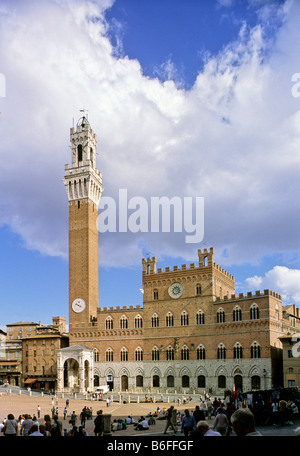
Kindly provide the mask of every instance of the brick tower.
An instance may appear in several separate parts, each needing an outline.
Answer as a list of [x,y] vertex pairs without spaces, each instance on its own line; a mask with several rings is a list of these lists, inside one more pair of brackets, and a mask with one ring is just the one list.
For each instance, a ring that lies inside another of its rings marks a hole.
[[66,188],[69,204],[69,318],[70,336],[72,328],[86,327],[89,322],[96,320],[99,296],[98,283],[98,206],[102,191],[102,176],[96,167],[96,157],[97,139],[86,117],[82,117],[78,122],[76,128],[72,127],[70,131],[70,146],[72,154],[72,166],[65,165],[65,176],[63,182]]

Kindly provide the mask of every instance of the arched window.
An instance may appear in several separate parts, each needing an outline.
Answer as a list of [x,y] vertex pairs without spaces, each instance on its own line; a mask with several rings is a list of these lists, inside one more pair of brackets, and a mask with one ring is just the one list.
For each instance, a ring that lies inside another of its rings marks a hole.
[[128,361],[128,351],[124,346],[121,350],[120,355],[121,361]]
[[120,328],[123,329],[127,329],[128,327],[128,320],[126,316],[124,315],[123,315],[120,320]]
[[201,290],[202,292],[201,287],[201,286],[202,285],[198,284],[196,286],[196,294],[197,296],[201,295]]
[[226,377],[223,375],[219,375],[218,378],[218,388],[226,388]]
[[250,310],[250,320],[255,320],[260,318],[259,312],[259,308],[257,304],[255,303],[251,305]]
[[153,293],[153,298],[154,300],[158,300],[158,290],[155,289]]
[[233,320],[234,322],[241,321],[242,319],[242,311],[240,307],[239,306],[235,306],[234,310],[233,311]]
[[197,359],[200,360],[204,360],[205,358],[205,349],[203,345],[202,344],[198,346],[197,351]]
[[174,351],[173,347],[169,346],[168,346],[166,350],[166,356],[168,361],[174,360]]
[[243,350],[241,345],[238,341],[234,346],[234,359],[242,359],[243,355]]
[[113,360],[113,350],[109,347],[106,351],[106,361],[108,362],[112,362]]
[[226,349],[223,343],[220,343],[217,350],[217,358],[220,359],[226,359]]
[[159,327],[159,318],[157,314],[155,312],[152,316],[152,327]]
[[221,308],[219,308],[217,312],[217,323],[224,323],[225,321],[225,313],[223,309]]
[[169,313],[166,316],[166,326],[174,326],[174,321],[173,314],[171,312],[167,312]]
[[174,377],[173,375],[168,375],[167,378],[167,387],[171,387],[170,388],[174,387],[175,384]]
[[185,311],[184,310],[181,314],[181,326],[188,326],[189,322],[188,317],[188,313]]
[[77,147],[78,158],[78,162],[81,162],[83,158],[82,153],[82,146],[80,143]]
[[159,387],[160,385],[160,379],[158,375],[154,375],[152,381],[153,379],[153,387]]
[[99,362],[99,351],[96,349],[94,349],[94,362]]
[[205,315],[203,311],[201,310],[199,310],[196,315],[196,321],[197,325],[204,324],[205,322]]
[[206,385],[206,380],[204,375],[199,375],[198,378],[198,388],[204,388]]
[[159,350],[157,346],[155,346],[154,348],[153,346],[152,353],[152,360],[154,361],[158,361],[159,359]]
[[142,325],[143,321],[141,316],[139,315],[138,314],[135,318],[135,327],[136,329],[141,328],[142,328]]
[[190,379],[188,375],[183,375],[182,378],[182,387],[185,388],[189,388],[190,384]]
[[141,348],[142,347],[137,347],[137,349],[135,351],[135,360],[138,361],[142,361],[143,359],[143,352]]
[[251,358],[255,359],[260,358],[261,353],[260,352],[260,348],[259,344],[255,341],[254,341],[251,346]]
[[106,329],[108,330],[112,330],[113,328],[113,320],[111,316],[108,316],[106,320]]
[[184,345],[181,350],[181,360],[189,360],[189,348],[185,345]]
[[137,375],[136,378],[136,387],[143,387],[143,376],[141,375]]

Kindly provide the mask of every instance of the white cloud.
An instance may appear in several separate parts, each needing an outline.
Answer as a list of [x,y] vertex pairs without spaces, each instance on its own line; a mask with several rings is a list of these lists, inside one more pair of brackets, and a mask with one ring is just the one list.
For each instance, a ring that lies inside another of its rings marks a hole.
[[254,276],[246,279],[245,282],[253,289],[270,289],[275,291],[280,294],[281,294],[284,304],[300,304],[300,269],[292,269],[282,266],[276,266],[272,268],[272,269],[265,273],[264,277]]
[[[254,261],[275,251],[290,251],[296,248],[299,229],[299,206],[298,191],[300,132],[298,100],[291,97],[291,75],[298,71],[299,5],[295,2],[292,9],[286,12],[286,20],[272,49],[265,36],[263,24],[252,29],[244,25],[237,41],[228,46],[218,55],[208,57],[203,71],[199,74],[191,90],[185,91],[173,82],[145,77],[138,61],[116,56],[107,34],[104,12],[111,2],[84,2],[70,1],[20,2],[20,7],[12,9],[9,2],[0,12],[1,64],[0,72],[5,75],[7,96],[2,101],[0,183],[0,221],[9,225],[23,237],[26,246],[48,255],[67,255],[67,200],[62,182],[65,163],[70,163],[69,134],[72,119],[82,107],[88,109],[90,122],[98,137],[98,168],[102,171],[105,195],[117,197],[119,188],[127,188],[129,196],[195,196],[205,196],[205,243],[216,246],[217,256],[226,248],[228,253],[222,264]],[[119,264],[121,248],[123,262],[140,262],[142,245],[157,256],[164,254],[194,259],[198,246],[184,244],[184,235],[153,234],[120,236],[110,233],[101,236],[102,264]],[[176,75],[176,68],[169,61],[168,79]]]

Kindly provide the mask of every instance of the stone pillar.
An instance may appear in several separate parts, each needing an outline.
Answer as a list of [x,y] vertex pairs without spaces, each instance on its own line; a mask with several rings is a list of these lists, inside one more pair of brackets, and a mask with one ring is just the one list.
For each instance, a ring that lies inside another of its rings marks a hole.
[[104,414],[103,416],[104,422],[104,426],[103,435],[106,436],[110,436],[111,434],[111,414]]

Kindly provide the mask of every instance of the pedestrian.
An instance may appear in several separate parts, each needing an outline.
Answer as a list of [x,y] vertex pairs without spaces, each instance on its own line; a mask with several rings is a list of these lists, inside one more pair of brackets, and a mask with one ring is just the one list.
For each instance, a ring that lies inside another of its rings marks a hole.
[[51,436],[56,437],[60,437],[62,434],[62,425],[61,421],[58,420],[58,415],[55,414],[53,420],[54,418],[54,422],[51,428]]
[[202,420],[205,420],[205,414],[203,410],[200,410],[200,408],[197,404],[193,413],[193,417],[194,416],[196,423],[197,423]]
[[4,427],[3,427],[2,431],[5,436],[9,436],[9,437],[13,436],[17,436],[18,432],[18,424],[13,414],[8,414],[7,418],[4,423]]
[[39,420],[40,416],[41,409],[39,405],[37,407],[37,413],[38,418]]
[[196,431],[192,433],[192,436],[193,438],[199,436],[220,436],[222,435],[218,432],[211,429],[210,430],[209,424],[205,421],[199,421],[197,424],[197,426]]
[[46,433],[48,433],[48,435],[51,435],[51,428],[52,428],[50,415],[46,414],[48,415],[44,415],[44,422]]
[[65,406],[63,413],[63,419],[65,420],[67,413],[67,409]]
[[262,434],[258,431],[256,431],[255,425],[255,421],[253,413],[251,412],[249,408],[240,408],[233,413],[231,417],[231,421],[234,432],[239,436],[261,436]]
[[170,406],[170,407],[167,411],[167,422],[165,427],[164,434],[166,434],[169,427],[171,427],[175,433],[177,432],[176,428],[173,423],[172,421],[172,417],[174,408],[174,406]]
[[81,426],[84,427],[85,427],[86,417],[86,410],[84,409],[82,409],[80,416],[81,422]]
[[213,430],[215,430],[221,434],[221,435],[225,435],[229,424],[228,419],[224,411],[223,407],[219,407],[217,410],[217,412],[213,425]]
[[185,414],[182,419],[181,426],[181,432],[183,432],[185,436],[188,436],[190,432],[191,432],[196,429],[196,422],[194,416],[190,414],[188,409],[186,409],[185,412]]
[[97,415],[94,421],[95,426],[94,428],[94,432],[95,436],[102,436],[104,429],[104,421],[103,412],[104,411],[100,410],[98,412],[97,410]]
[[33,420],[31,418],[28,414],[25,414],[24,417],[24,421],[22,423],[20,431],[20,434],[24,436],[27,436],[30,429],[33,424]]
[[72,424],[73,428],[75,425],[76,421],[76,417],[77,417],[75,413],[75,411],[73,411],[73,414],[72,412],[71,417],[69,423]]
[[30,436],[44,436],[44,434],[39,431],[39,426],[37,424],[33,424],[28,434]]

